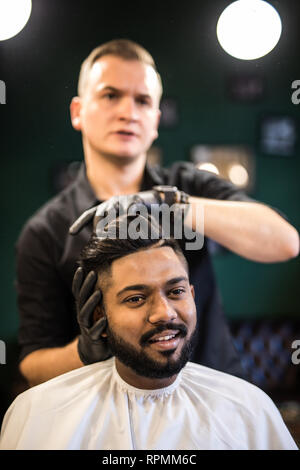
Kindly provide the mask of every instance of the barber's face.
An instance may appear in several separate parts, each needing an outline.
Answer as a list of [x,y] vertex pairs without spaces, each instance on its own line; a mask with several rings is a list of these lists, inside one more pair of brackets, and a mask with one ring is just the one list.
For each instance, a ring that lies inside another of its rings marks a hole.
[[108,323],[107,333],[114,353],[119,361],[119,367],[128,367],[138,375],[157,378],[170,377],[177,373],[185,364],[189,360],[191,339],[196,327],[196,311],[193,288],[189,283],[188,276],[181,262],[170,246],[151,249],[128,255],[113,262],[111,280],[104,295],[104,305]]
[[108,156],[122,158],[133,158],[144,155],[158,135],[157,130],[160,116],[159,105],[159,88],[157,76],[152,67],[134,60],[128,61],[108,54],[96,61],[91,69],[83,96],[74,98],[71,105],[72,122],[74,127],[82,132],[84,146],[97,153]]

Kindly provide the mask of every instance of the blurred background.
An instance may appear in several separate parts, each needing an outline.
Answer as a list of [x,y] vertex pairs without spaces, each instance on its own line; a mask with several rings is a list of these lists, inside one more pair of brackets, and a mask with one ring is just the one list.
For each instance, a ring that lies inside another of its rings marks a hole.
[[[190,0],[186,3],[153,0],[149,2],[110,2],[87,0],[33,0],[30,19],[22,31],[10,39],[0,42],[0,78],[6,85],[6,104],[0,105],[1,131],[1,296],[0,339],[5,346],[6,364],[0,364],[0,419],[18,390],[17,347],[18,316],[14,286],[15,276],[15,244],[24,223],[37,209],[73,179],[83,157],[80,134],[75,132],[70,123],[69,104],[76,91],[80,65],[92,49],[102,43],[115,38],[128,38],[140,43],[153,55],[162,78],[164,90],[159,138],[149,153],[149,160],[167,166],[178,160],[192,161],[198,166],[210,164],[208,168],[233,181],[254,198],[279,209],[299,231],[300,227],[300,105],[292,102],[292,83],[300,78],[299,43],[300,4],[298,0],[269,1],[277,9],[282,21],[282,35],[277,45],[269,54],[256,60],[241,60],[228,55],[219,44],[216,33],[217,20],[230,1],[220,0]],[[293,342],[300,339],[300,308],[299,295],[300,265],[299,257],[286,263],[260,264],[245,260],[211,242],[214,266],[223,299],[225,312],[234,336],[236,346],[253,382],[268,392],[279,406],[294,434],[299,439],[300,406],[299,365],[292,362]]]

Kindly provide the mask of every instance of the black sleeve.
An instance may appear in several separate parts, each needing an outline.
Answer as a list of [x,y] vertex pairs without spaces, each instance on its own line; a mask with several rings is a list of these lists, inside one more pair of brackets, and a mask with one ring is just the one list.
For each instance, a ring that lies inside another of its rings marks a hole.
[[213,199],[226,200],[255,201],[242,191],[238,189],[235,185],[211,172],[197,169],[192,163],[186,162],[176,162],[165,174],[165,178],[168,178],[166,184],[175,185],[181,190],[189,194],[189,195]]
[[33,224],[28,223],[23,230],[16,246],[17,264],[17,280],[16,285],[20,318],[19,341],[21,348],[20,360],[33,351],[42,348],[62,346],[73,340],[70,336],[70,317],[73,307],[73,300],[69,289],[61,278],[56,268],[54,258],[55,243],[46,228],[33,226]]
[[288,217],[283,212],[277,208],[268,204],[259,201],[252,198],[232,183],[218,176],[211,172],[197,169],[191,162],[177,162],[169,169],[164,171],[165,184],[175,185],[181,190],[192,196],[221,200],[237,201],[252,202],[262,204],[273,210],[286,220],[289,221]]

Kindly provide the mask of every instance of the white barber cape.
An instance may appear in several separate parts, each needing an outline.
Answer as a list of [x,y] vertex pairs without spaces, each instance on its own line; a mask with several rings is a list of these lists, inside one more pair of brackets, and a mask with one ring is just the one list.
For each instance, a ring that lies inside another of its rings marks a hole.
[[74,370],[28,390],[17,397],[8,410],[3,421],[0,442],[0,449],[43,449],[164,450],[229,449],[298,449],[283,421],[279,412],[271,400],[263,391],[241,379],[189,362],[180,373],[173,384],[165,388],[154,390],[141,390],[129,385],[121,379],[116,369],[114,357],[103,362],[97,363]]

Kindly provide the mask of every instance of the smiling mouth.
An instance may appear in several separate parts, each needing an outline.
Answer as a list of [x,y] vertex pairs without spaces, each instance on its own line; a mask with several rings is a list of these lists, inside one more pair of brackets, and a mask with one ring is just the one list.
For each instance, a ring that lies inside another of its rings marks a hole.
[[175,352],[183,336],[181,332],[177,331],[178,332],[163,334],[165,333],[162,333],[158,335],[154,338],[148,340],[148,347],[162,353],[167,351],[171,352],[171,351]]
[[164,342],[169,341],[179,336],[180,334],[180,332],[178,332],[176,333],[167,335],[163,336],[163,335],[154,339],[150,339],[149,342],[150,343]]

